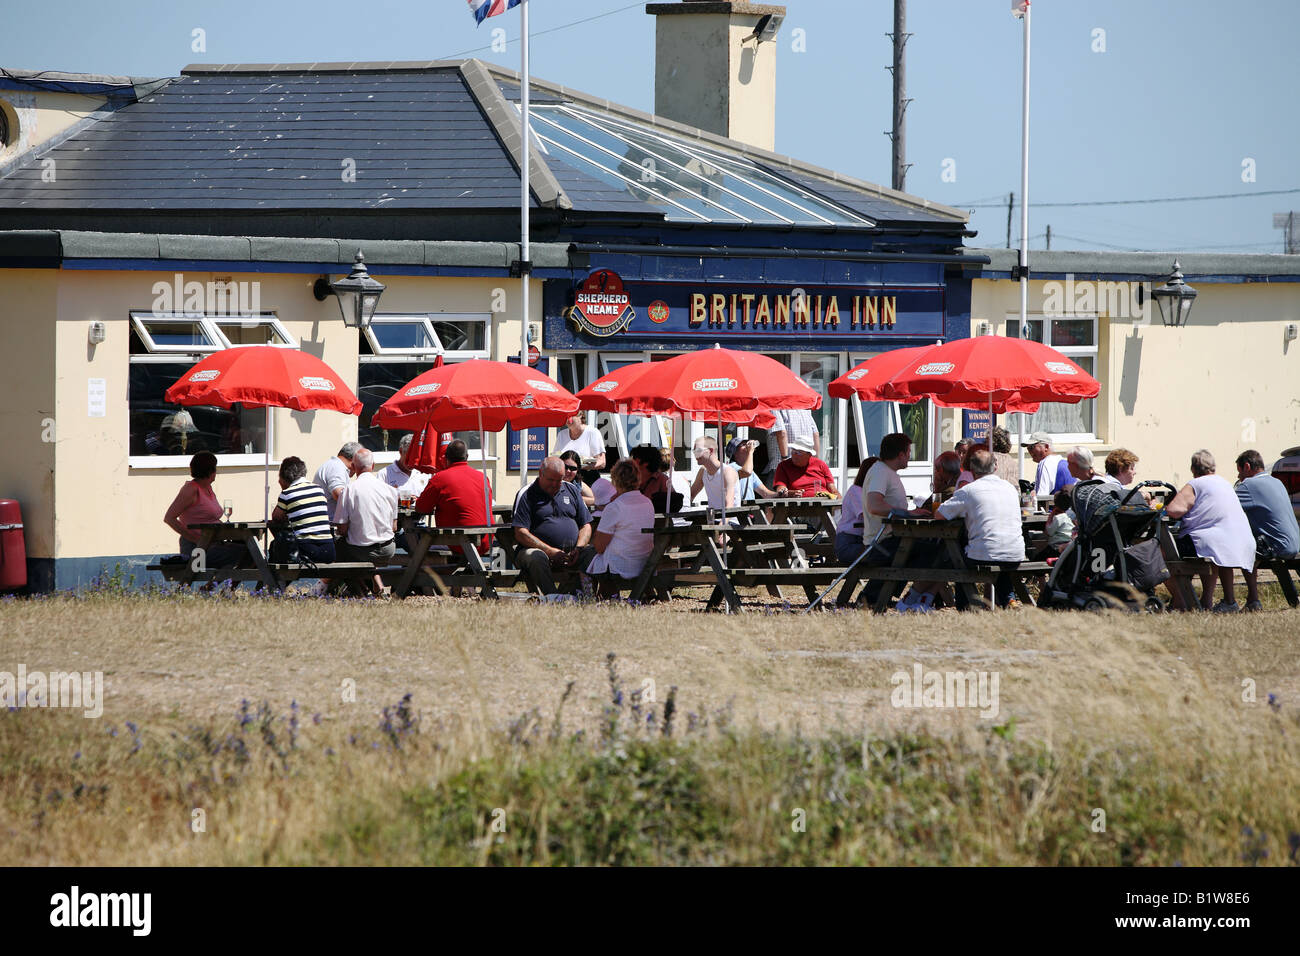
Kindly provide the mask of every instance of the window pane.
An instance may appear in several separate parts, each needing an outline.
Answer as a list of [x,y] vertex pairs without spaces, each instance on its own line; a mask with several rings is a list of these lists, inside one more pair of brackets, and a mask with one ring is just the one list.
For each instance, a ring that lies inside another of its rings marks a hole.
[[[1042,404],[1037,414],[1025,416],[1024,432],[1044,431],[1050,434],[1094,434],[1094,418],[1095,399],[1086,399],[1076,404],[1070,404],[1055,402]],[[1085,371],[1094,376],[1095,358],[1087,356],[1071,356],[1072,360]],[[1066,449],[1053,449],[1063,455]]]
[[141,323],[156,346],[196,346],[206,348],[212,348],[216,346],[204,329],[199,321],[175,320],[142,319]]
[[390,362],[369,362],[359,364],[357,396],[364,405],[360,416],[358,441],[372,451],[397,451],[401,437],[407,432],[403,430],[393,431],[372,426],[371,417],[380,406],[410,381],[434,366],[431,361],[415,361],[407,362],[394,361]]
[[821,443],[821,457],[835,471],[839,466],[840,450],[837,443],[840,402],[830,397],[827,391],[827,384],[838,375],[838,357],[831,355],[801,355],[799,359],[799,374],[806,384],[823,397],[822,407],[810,412],[819,431]]
[[[1043,343],[1043,319],[1027,319],[1026,324],[1029,330],[1028,340]],[[1006,333],[1008,337],[1020,337],[1020,324],[1018,318],[1009,318],[1006,323]]]
[[1091,319],[1064,319],[1052,321],[1052,340],[1051,345],[1055,347],[1072,346],[1079,346],[1086,347],[1095,345],[1095,322]]
[[866,452],[867,457],[879,455],[880,442],[884,435],[892,431],[890,424],[890,403],[884,402],[861,402],[862,412],[867,445]]
[[930,461],[931,457],[930,453],[928,419],[930,403],[927,398],[910,405],[899,405],[898,409],[901,419],[902,431],[911,437],[913,444],[911,456],[913,461]]
[[265,411],[261,409],[245,409],[237,405],[230,410],[201,406],[184,407],[164,402],[163,393],[192,367],[192,362],[176,363],[134,363],[129,368],[129,454],[138,456],[157,455],[191,456],[201,451],[208,451],[218,454],[263,454],[265,449]]
[[222,333],[232,346],[255,345],[287,345],[292,344],[269,323],[250,320],[243,322],[217,320]]
[[385,322],[372,322],[371,330],[380,347],[386,349],[424,350],[437,351],[437,343],[430,337],[426,324],[422,321],[400,322]]
[[450,351],[482,351],[487,348],[486,335],[486,322],[481,320],[443,321],[433,319],[433,327],[445,350]]

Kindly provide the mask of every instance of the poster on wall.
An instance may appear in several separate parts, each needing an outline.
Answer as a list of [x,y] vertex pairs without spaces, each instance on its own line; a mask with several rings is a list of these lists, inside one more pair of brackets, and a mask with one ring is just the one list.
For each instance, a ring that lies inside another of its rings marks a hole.
[[[535,473],[544,457],[548,454],[547,441],[547,427],[533,427],[525,430],[528,436],[528,455],[529,471]],[[522,436],[526,433],[513,429],[507,429],[507,470],[518,470],[521,464]],[[530,354],[529,364],[542,374],[549,374],[549,360],[538,357],[535,362]],[[521,359],[517,356],[508,356],[507,361],[518,363]]]

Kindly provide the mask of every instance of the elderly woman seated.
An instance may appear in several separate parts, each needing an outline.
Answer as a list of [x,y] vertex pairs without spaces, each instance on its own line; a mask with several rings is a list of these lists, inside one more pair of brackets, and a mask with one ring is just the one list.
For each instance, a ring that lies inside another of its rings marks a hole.
[[[1206,558],[1211,564],[1200,575],[1202,583],[1201,607],[1218,612],[1235,612],[1240,609],[1235,599],[1233,568],[1253,571],[1256,558],[1255,540],[1246,515],[1234,489],[1225,479],[1215,474],[1215,460],[1207,449],[1193,454],[1191,461],[1192,479],[1166,504],[1165,513],[1172,519],[1181,519],[1181,532],[1177,542],[1180,556]],[[1185,610],[1175,580],[1171,578],[1167,585],[1176,608]],[[1223,588],[1224,598],[1217,604],[1213,603],[1215,574]]]
[[599,582],[601,596],[615,596],[620,588],[629,586],[640,573],[654,545],[653,536],[645,533],[644,529],[653,527],[655,519],[654,505],[639,489],[640,475],[632,461],[625,459],[616,463],[609,474],[616,493],[602,512],[598,529],[593,533],[592,542],[596,554],[586,572]]

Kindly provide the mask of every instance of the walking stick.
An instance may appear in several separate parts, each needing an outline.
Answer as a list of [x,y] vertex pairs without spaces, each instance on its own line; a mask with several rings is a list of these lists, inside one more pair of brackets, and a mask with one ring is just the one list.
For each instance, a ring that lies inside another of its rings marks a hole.
[[809,606],[800,613],[808,613],[817,607],[831,590],[848,576],[871,551],[880,539],[886,529],[884,523],[870,544],[839,577],[834,580]]

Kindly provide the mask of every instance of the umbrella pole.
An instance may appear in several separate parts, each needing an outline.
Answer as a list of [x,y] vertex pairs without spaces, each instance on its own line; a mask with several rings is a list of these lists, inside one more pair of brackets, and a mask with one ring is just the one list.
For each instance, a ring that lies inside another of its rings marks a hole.
[[264,463],[264,523],[269,521],[269,469],[270,453],[269,445],[271,438],[271,420],[270,405],[265,407]]
[[483,461],[485,514],[486,524],[491,526],[494,522],[490,500],[490,496],[486,474],[486,457],[485,453],[486,447],[482,419],[482,407],[477,408],[479,429],[481,457]]
[[[725,453],[723,450],[725,446],[723,442],[723,429],[721,411],[719,409],[718,426],[718,446],[720,459]],[[726,498],[725,487],[725,474],[724,476],[722,502],[722,515],[721,524],[725,527],[727,523]],[[722,555],[724,568],[727,568],[727,554],[725,544]],[[719,466],[725,468],[725,464]]]

